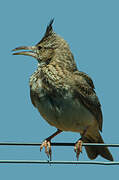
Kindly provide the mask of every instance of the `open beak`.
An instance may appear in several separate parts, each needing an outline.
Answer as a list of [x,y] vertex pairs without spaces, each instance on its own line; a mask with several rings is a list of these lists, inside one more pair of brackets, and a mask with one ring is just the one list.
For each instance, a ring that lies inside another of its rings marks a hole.
[[[26,56],[31,56],[37,59],[37,49],[36,46],[21,46],[14,49],[12,51],[19,51],[19,50],[24,50],[24,51],[20,51],[20,52],[15,52],[15,53],[13,53],[13,55],[26,55]],[[26,50],[26,51],[25,51]]]

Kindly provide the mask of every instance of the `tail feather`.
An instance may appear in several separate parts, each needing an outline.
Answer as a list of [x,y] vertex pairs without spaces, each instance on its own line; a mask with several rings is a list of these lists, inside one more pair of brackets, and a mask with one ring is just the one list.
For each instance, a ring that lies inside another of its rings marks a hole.
[[[86,146],[85,148],[88,156],[90,159],[94,159],[99,155],[108,160],[113,161],[113,157],[111,153],[110,152],[107,147],[103,146]],[[85,137],[81,138],[83,139],[83,142],[87,143],[104,143],[104,142],[99,132],[98,134],[98,141],[96,142],[95,141],[92,137],[88,136],[89,137]]]

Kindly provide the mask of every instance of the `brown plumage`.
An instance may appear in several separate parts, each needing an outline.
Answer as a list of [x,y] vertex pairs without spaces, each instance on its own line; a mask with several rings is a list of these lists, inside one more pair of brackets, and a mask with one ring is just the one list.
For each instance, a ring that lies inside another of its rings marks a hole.
[[[45,152],[51,156],[51,151],[50,140],[55,136],[63,131],[67,131],[78,132],[81,134],[81,140],[78,141],[75,146],[75,150],[78,158],[79,154],[81,150],[81,142],[98,143],[104,143],[101,136],[99,131],[102,131],[102,123],[103,119],[102,115],[101,106],[98,98],[95,93],[94,86],[92,79],[86,74],[82,72],[78,71],[74,58],[66,41],[54,32],[52,26],[53,21],[52,19],[49,25],[48,25],[44,36],[41,41],[34,46],[22,46],[15,49],[12,51],[21,50],[29,50],[27,51],[17,52],[13,55],[26,55],[31,56],[37,59],[38,63],[38,68],[33,74],[30,79],[30,95],[33,105],[37,108],[41,115],[50,125],[54,126],[58,129],[56,133],[49,137],[42,143],[41,148],[45,147]],[[94,159],[99,155],[107,159],[112,161],[113,158],[107,147],[101,146],[102,147],[95,146],[93,147],[89,146],[85,148],[89,158]]]

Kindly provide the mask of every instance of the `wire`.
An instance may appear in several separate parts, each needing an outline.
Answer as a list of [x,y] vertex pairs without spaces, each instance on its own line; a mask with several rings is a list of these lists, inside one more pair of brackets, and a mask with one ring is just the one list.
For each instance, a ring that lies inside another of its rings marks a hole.
[[[0,142],[0,145],[4,146],[8,145],[6,146],[40,146],[41,144],[42,143],[37,143],[31,142],[27,143],[29,142]],[[119,144],[109,144],[95,143],[83,143],[82,146],[102,146],[115,147],[119,147]],[[76,144],[74,143],[68,143],[60,142],[62,143],[57,143],[53,142],[55,143],[51,143],[51,146],[73,146]]]
[[66,164],[64,165],[68,164],[66,165],[77,164],[85,164],[100,165],[119,165],[119,162],[108,162],[94,161],[49,161],[43,160],[45,161],[37,160],[0,160],[0,165],[1,163],[4,164],[10,163],[15,164],[51,164],[49,165],[54,164]]
[[[115,162],[116,161],[109,162],[93,161],[55,161],[39,160],[0,160],[0,164],[5,164],[9,163],[14,164],[68,164],[66,165],[71,164],[84,164],[101,165],[119,165],[119,161]],[[0,142],[0,146],[40,146],[41,144],[42,143],[26,142]],[[110,144],[94,143],[83,143],[82,146],[102,146],[115,147],[119,147],[119,144]],[[53,142],[55,143],[51,143],[51,146],[73,146],[76,144],[74,143],[66,143],[62,142],[58,143]]]

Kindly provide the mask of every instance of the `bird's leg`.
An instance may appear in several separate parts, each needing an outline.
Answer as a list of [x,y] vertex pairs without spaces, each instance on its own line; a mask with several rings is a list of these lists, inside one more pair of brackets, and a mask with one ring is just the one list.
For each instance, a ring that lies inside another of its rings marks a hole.
[[44,146],[45,148],[45,152],[47,155],[49,159],[49,156],[51,161],[51,158],[52,153],[51,148],[51,139],[55,137],[57,135],[61,133],[62,131],[58,129],[57,131],[43,141],[40,147],[40,152],[43,148]]
[[82,153],[82,143],[83,145],[82,137],[85,136],[88,128],[88,126],[84,131],[81,136],[82,136],[76,143],[74,147],[74,151],[76,152],[76,157],[78,161],[79,158],[80,153]]
[[78,161],[79,158],[80,153],[82,153],[82,146],[83,142],[81,137],[76,143],[74,147],[74,151],[76,152],[76,157]]

